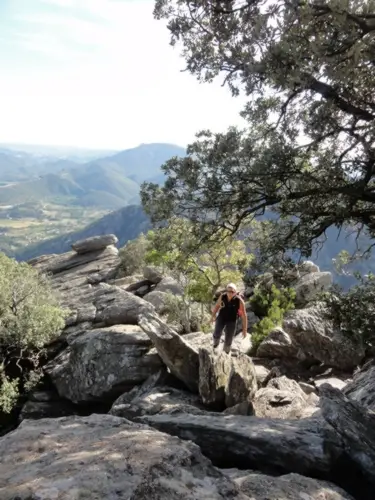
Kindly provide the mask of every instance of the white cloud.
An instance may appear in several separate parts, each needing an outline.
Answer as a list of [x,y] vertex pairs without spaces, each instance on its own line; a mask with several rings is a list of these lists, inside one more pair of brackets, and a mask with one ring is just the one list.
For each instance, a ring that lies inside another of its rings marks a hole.
[[185,65],[178,52],[169,46],[169,34],[162,22],[155,21],[152,15],[153,1],[85,0],[39,0],[50,9],[37,12],[24,12],[21,8],[14,14],[20,24],[12,42],[35,56],[27,65],[12,61],[0,82],[0,104],[3,119],[0,123],[0,136],[3,142],[14,141],[81,146],[126,148],[144,142],[164,141],[185,144],[191,141],[196,131],[203,128],[224,129],[230,124],[241,123],[238,114],[242,102],[230,97],[228,90],[221,88],[219,84],[201,85],[191,75],[179,72]]

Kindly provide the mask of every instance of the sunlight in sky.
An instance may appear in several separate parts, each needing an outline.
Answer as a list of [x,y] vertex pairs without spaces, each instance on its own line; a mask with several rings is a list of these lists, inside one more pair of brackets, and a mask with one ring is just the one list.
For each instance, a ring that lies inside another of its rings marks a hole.
[[192,75],[181,72],[185,65],[178,48],[169,46],[169,34],[163,22],[154,20],[152,14],[154,2],[147,0],[1,0],[0,5],[0,106],[2,117],[0,124],[0,142],[11,142],[123,149],[150,142],[169,142],[184,146],[191,141],[198,130],[205,128],[223,132],[229,125],[244,125],[238,114],[244,102],[231,97],[228,89],[222,88],[220,83],[200,85]]

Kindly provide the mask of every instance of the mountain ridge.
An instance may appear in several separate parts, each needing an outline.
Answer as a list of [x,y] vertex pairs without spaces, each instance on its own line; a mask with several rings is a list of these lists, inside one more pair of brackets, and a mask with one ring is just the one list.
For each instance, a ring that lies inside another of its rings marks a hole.
[[3,184],[0,188],[0,205],[15,205],[27,202],[53,201],[56,196],[66,196],[66,203],[98,206],[110,209],[117,209],[127,204],[139,201],[139,195],[140,183],[146,180],[157,179],[162,183],[164,178],[160,169],[161,165],[171,157],[185,154],[185,149],[176,145],[165,143],[150,143],[122,151],[110,156],[79,164],[70,160],[52,159],[48,162],[42,162],[31,166],[29,156],[27,160],[0,151],[0,180]]

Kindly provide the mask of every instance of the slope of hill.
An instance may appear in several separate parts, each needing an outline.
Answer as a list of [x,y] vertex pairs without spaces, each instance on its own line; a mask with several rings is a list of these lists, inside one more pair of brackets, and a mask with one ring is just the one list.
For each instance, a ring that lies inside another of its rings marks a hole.
[[122,207],[131,198],[135,196],[139,191],[139,184],[122,173],[118,165],[107,162],[95,162],[70,171],[69,174],[76,183],[83,187],[88,194],[92,191],[100,191],[108,193],[123,200]]
[[154,144],[142,144],[137,147],[123,151],[107,158],[107,160],[119,165],[123,174],[129,177],[137,182],[141,182],[148,179],[155,178],[161,174],[160,168],[166,161],[174,156],[186,156],[186,149],[172,144],[156,143]]
[[53,253],[62,253],[71,250],[71,244],[75,241],[93,236],[111,233],[115,233],[119,240],[118,246],[121,247],[129,240],[136,238],[142,232],[147,231],[150,227],[149,220],[139,205],[131,205],[110,213],[89,225],[81,230],[69,233],[52,239],[46,240],[38,244],[23,249],[15,255],[17,260],[27,260],[41,255]]

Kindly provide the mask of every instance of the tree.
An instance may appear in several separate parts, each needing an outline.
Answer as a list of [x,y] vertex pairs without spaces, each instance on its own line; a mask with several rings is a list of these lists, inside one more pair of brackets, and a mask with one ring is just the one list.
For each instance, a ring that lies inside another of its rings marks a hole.
[[325,293],[322,298],[327,307],[327,315],[342,332],[347,335],[359,345],[366,348],[369,354],[374,356],[375,340],[374,326],[375,318],[375,277],[372,273],[364,277],[357,274],[358,284],[354,286],[349,290],[344,291],[341,286],[335,285],[330,293]]
[[172,272],[181,273],[188,278],[189,283],[187,285],[188,292],[196,301],[211,303],[212,299],[218,288],[230,281],[238,281],[242,279],[243,274],[253,257],[247,252],[243,241],[228,238],[223,244],[214,246],[200,246],[198,253],[194,233],[194,224],[187,219],[171,218],[167,226],[148,233],[147,238],[149,242],[149,250],[146,255],[146,261],[158,265],[163,265]]
[[155,223],[172,214],[186,214],[198,222],[196,230],[203,240],[216,239],[222,229],[233,235],[255,217],[266,214],[272,221],[272,251],[279,252],[288,248],[309,256],[314,245],[322,239],[330,226],[354,225],[360,233],[363,229],[372,239],[375,234],[375,64],[375,2],[325,0],[318,1],[254,0],[211,1],[207,0],[156,0],[155,18],[167,19],[173,45],[182,44],[187,69],[200,80],[209,82],[221,75],[234,96],[243,93],[250,98],[241,115],[249,121],[249,129],[242,131],[232,128],[225,133],[216,134],[206,131],[199,133],[195,142],[189,146],[186,158],[173,158],[162,167],[168,178],[163,188],[146,182],[142,187],[142,204]]
[[164,227],[149,232],[146,237],[149,243],[149,249],[145,258],[146,262],[161,266],[179,282],[183,290],[182,296],[177,304],[175,297],[171,303],[174,310],[179,309],[182,314],[181,321],[187,331],[192,320],[193,306],[197,302],[201,304],[201,318],[204,318],[212,303],[213,298],[219,287],[231,281],[240,281],[253,256],[247,252],[244,242],[229,237],[222,244],[212,245],[201,245],[197,251],[198,243],[194,233],[194,224],[186,219],[172,217]]
[[37,270],[25,263],[19,263],[0,253],[0,410],[10,412],[18,397],[19,392],[29,388],[39,369],[44,346],[54,338],[64,326],[64,319],[67,313],[60,308],[46,277],[39,274]]

